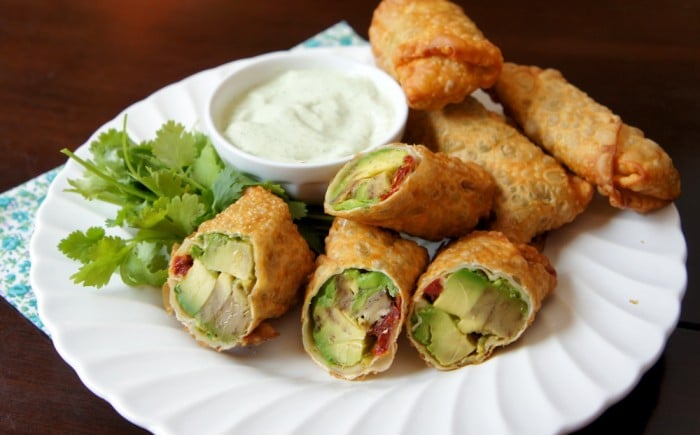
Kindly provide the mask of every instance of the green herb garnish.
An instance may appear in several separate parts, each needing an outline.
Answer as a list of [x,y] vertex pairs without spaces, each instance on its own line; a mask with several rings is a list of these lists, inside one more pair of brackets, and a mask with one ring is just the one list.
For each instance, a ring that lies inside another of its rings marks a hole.
[[[330,219],[320,211],[309,212],[303,202],[291,200],[281,186],[257,179],[223,163],[207,136],[201,133],[187,131],[183,125],[170,120],[161,126],[153,140],[136,143],[126,134],[126,117],[121,130],[111,129],[101,134],[88,146],[92,159],[83,159],[65,148],[61,151],[86,169],[81,178],[67,180],[71,188],[66,191],[77,193],[89,200],[98,200],[116,205],[118,209],[115,216],[106,220],[104,227],[91,227],[84,231],[74,231],[58,243],[58,248],[66,256],[81,263],[77,272],[70,277],[75,283],[99,288],[107,284],[118,270],[124,283],[131,286],[144,285],[161,286],[167,277],[168,260],[173,244],[179,243],[203,222],[213,217],[241,197],[246,187],[258,185],[266,188],[286,201],[293,217],[312,248],[321,252],[323,238],[328,229]],[[127,229],[129,237],[110,235],[104,229],[108,227],[119,227]]]

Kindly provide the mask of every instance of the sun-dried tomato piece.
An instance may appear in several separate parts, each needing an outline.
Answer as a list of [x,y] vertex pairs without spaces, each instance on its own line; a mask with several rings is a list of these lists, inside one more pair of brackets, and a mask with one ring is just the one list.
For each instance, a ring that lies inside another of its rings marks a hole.
[[424,290],[424,296],[429,302],[433,303],[441,293],[443,291],[443,287],[440,279],[436,279],[427,286]]
[[171,271],[177,276],[184,276],[189,270],[193,264],[193,258],[189,255],[184,255],[180,256],[176,256],[173,260]]

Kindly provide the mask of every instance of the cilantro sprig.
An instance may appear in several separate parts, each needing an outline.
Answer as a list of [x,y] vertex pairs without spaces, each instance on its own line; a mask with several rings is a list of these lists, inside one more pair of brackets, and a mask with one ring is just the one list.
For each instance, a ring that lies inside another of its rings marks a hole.
[[[91,159],[84,159],[67,149],[60,151],[85,168],[81,178],[69,179],[69,192],[77,193],[86,199],[106,202],[117,206],[116,214],[105,221],[104,227],[92,227],[72,232],[59,243],[58,249],[70,259],[78,261],[82,266],[70,277],[75,283],[99,288],[107,284],[117,270],[124,283],[131,286],[145,285],[162,286],[167,276],[168,260],[173,244],[179,243],[203,222],[210,219],[240,198],[246,187],[257,185],[263,186],[286,201],[301,232],[313,248],[320,252],[324,235],[328,228],[329,220],[321,211],[309,211],[304,203],[290,199],[282,187],[267,181],[261,181],[223,163],[207,136],[199,132],[186,130],[182,124],[168,120],[157,131],[154,139],[136,143],[126,133],[126,117],[122,129],[110,129],[102,133],[89,146]],[[126,228],[130,238],[107,234],[106,229],[111,227]]]

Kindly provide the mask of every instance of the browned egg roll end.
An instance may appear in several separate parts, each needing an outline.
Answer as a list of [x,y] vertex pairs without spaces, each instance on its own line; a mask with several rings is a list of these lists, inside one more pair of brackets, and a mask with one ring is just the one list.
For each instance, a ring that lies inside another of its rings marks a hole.
[[369,30],[369,37],[376,63],[397,79],[404,90],[410,107],[417,109],[439,109],[450,103],[458,102],[478,88],[487,88],[493,85],[499,75],[503,61],[500,49],[489,41],[458,5],[444,0],[383,0],[375,10]]

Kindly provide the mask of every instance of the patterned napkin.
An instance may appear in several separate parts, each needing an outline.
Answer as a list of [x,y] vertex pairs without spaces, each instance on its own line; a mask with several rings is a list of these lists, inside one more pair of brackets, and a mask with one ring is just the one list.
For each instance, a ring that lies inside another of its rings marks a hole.
[[[44,198],[51,183],[62,167],[49,171],[1,194],[0,195],[0,295],[45,333],[47,332],[37,312],[36,297],[29,284],[30,259],[29,246],[35,216],[38,208]],[[345,22],[341,21],[300,44],[300,48],[361,45],[367,45],[367,41],[362,38]]]

